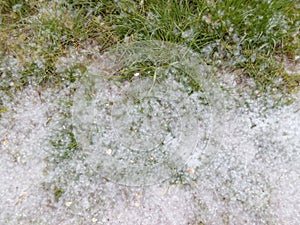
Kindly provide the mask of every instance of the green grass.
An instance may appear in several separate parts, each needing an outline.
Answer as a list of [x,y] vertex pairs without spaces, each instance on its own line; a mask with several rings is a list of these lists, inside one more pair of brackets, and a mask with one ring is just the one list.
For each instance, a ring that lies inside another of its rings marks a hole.
[[232,70],[238,69],[242,69],[242,75],[246,75],[254,79],[260,88],[265,90],[270,86],[275,86],[274,79],[281,78],[285,78],[284,91],[290,91],[296,87],[295,83],[299,82],[298,78],[290,77],[284,71],[282,64],[275,60],[275,56],[286,56],[292,58],[295,54],[299,54],[299,27],[300,25],[299,4],[294,1],[272,1],[272,5],[266,1],[244,1],[240,0],[224,1],[174,1],[146,1],[143,12],[137,7],[129,12],[124,12],[124,15],[114,15],[117,26],[113,30],[122,38],[130,37],[134,40],[146,39],[159,40],[182,44],[190,47],[196,51],[202,53],[205,58],[207,63]]
[[60,198],[64,193],[65,191],[63,189],[56,186],[54,186],[53,191],[54,201],[57,202],[58,202]]
[[57,159],[57,163],[59,163],[65,160],[70,160],[75,155],[78,150],[79,147],[74,134],[70,128],[66,129],[68,130],[64,130],[58,134],[51,140],[50,139],[50,144],[58,151],[54,153],[54,158]]
[[181,83],[182,83],[185,88],[187,93],[191,94],[195,91],[203,91],[200,85],[187,70],[187,68],[185,68],[181,65],[178,65],[177,61],[160,64],[149,59],[145,60],[138,61],[131,63],[129,67],[125,65],[126,66],[119,71],[119,81],[129,80],[129,81],[133,80],[136,75],[143,77],[152,77],[154,86],[156,82],[160,82],[161,80],[166,78],[166,74],[171,71],[176,74],[175,79]]
[[[84,10],[75,10],[69,5],[50,2],[49,1],[18,1],[17,4],[29,10],[19,10],[15,12],[15,1],[4,1],[1,10],[1,23],[0,40],[2,44],[0,47],[0,59],[8,64],[1,67],[0,76],[1,78],[5,77],[6,82],[0,82],[0,90],[18,90],[31,83],[35,83],[39,85],[56,85],[67,80],[74,83],[74,70],[79,69],[82,73],[85,69],[85,65],[75,63],[74,67],[65,71],[57,72],[57,62],[58,58],[64,56],[71,47],[78,48],[83,48],[91,42],[95,42],[101,45],[106,49],[108,40],[112,42],[110,28],[93,16],[86,15]],[[13,69],[9,66],[12,60],[17,62]],[[10,56],[9,60],[6,56]],[[10,86],[13,82],[13,87]]]
[[[229,0],[225,1],[215,0],[169,0],[165,1],[155,0],[128,0],[110,1],[68,0],[56,2],[43,0],[2,0],[0,6],[0,19],[1,23],[0,32],[0,60],[10,65],[13,58],[16,62],[13,69],[5,64],[0,66],[0,90],[7,92],[20,89],[33,82],[39,85],[55,85],[67,81],[73,82],[78,78],[71,72],[79,68],[83,73],[86,65],[75,64],[73,69],[57,72],[57,62],[59,58],[66,55],[70,48],[83,49],[92,44],[100,46],[102,52],[121,43],[145,40],[160,40],[186,46],[201,54],[207,64],[232,71],[239,71],[239,76],[253,78],[261,91],[272,89],[282,92],[290,92],[299,89],[300,80],[299,75],[290,75],[285,72],[281,59],[286,57],[292,60],[300,53],[300,2],[291,0],[253,0],[249,1],[239,0]],[[138,69],[142,71],[145,76],[153,76],[155,70],[146,63],[142,65],[138,65]],[[131,79],[130,72],[137,69],[136,65],[124,72],[124,79]],[[283,80],[279,85],[275,80]]]

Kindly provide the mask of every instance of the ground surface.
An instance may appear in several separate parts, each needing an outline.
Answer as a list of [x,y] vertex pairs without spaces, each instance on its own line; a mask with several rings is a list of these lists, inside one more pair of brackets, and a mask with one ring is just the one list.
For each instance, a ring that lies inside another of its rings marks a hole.
[[[299,168],[300,162],[300,98],[299,93],[292,94],[293,100],[288,103],[286,98],[258,93],[256,98],[252,98],[251,81],[239,86],[235,74],[217,70],[197,60],[199,56],[178,45],[155,42],[172,60],[174,52],[186,52],[180,68],[197,75],[200,88],[191,90],[189,86],[185,86],[185,80],[178,80],[177,71],[159,66],[155,80],[136,72],[131,81],[106,78],[123,67],[136,60],[136,56],[150,45],[132,45],[118,51],[113,50],[103,55],[95,54],[93,63],[89,64],[83,80],[72,82],[66,82],[55,88],[51,88],[29,85],[21,91],[16,91],[14,98],[3,96],[2,103],[7,110],[1,114],[0,125],[0,175],[0,221],[4,224],[280,224],[297,225],[300,220]],[[143,60],[158,60],[160,56],[152,47],[146,54],[138,55]],[[66,62],[82,60],[81,54],[60,59]],[[124,56],[125,62],[116,56]],[[172,47],[165,49],[160,45]]]
[[86,0],[0,0],[0,213],[0,224],[67,224],[179,224],[206,225],[213,224],[276,224],[298,225],[300,220],[300,167],[300,97],[299,93],[300,75],[299,57],[300,53],[300,2],[291,0],[229,0],[225,1],[173,0],[113,0],[90,1]]

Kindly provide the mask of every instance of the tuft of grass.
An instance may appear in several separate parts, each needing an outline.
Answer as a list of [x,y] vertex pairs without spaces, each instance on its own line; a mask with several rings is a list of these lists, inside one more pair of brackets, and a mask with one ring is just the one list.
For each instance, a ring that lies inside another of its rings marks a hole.
[[[235,0],[224,1],[178,0],[161,1],[153,0],[147,1],[142,9],[136,5],[133,5],[130,10],[123,10],[121,14],[111,15],[115,22],[114,30],[121,40],[161,40],[185,45],[192,48],[196,51],[201,53],[205,58],[207,63],[232,70],[234,70],[242,68],[245,72],[242,76],[248,75],[256,81],[258,87],[265,91],[267,85],[274,87],[274,79],[280,79],[288,76],[283,69],[283,65],[274,61],[272,57],[279,54],[286,55],[292,57],[299,53],[300,43],[299,39],[300,15],[300,3],[290,0],[259,1],[255,0],[251,1]],[[294,81],[291,85],[287,82],[283,84],[288,91],[294,88]],[[287,81],[294,78],[290,77]]]
[[0,10],[2,23],[7,23],[11,24],[24,18],[28,16],[33,13],[35,13],[37,9],[36,10],[37,4],[36,6],[37,1],[33,1],[19,0],[2,0],[0,6]]
[[[14,89],[20,89],[25,86],[33,83],[39,85],[55,85],[67,81],[74,82],[77,78],[74,74],[75,69],[84,72],[85,66],[79,63],[70,68],[66,71],[57,72],[57,63],[58,59],[66,54],[70,48],[75,48],[80,49],[92,44],[102,46],[103,49],[107,48],[111,43],[115,41],[110,27],[103,23],[101,19],[92,14],[88,14],[85,9],[79,9],[62,1],[60,3],[34,0],[35,1],[7,1],[2,5],[0,19],[2,26],[0,32],[0,58],[3,63],[0,67],[0,77],[3,81],[0,85],[0,89],[7,91]],[[16,12],[15,8],[18,8],[20,16],[15,16]],[[12,69],[11,62],[14,61],[16,65]],[[19,7],[28,9],[22,11]]]
[[1,102],[0,100],[0,117],[1,119],[1,114],[7,112],[8,110]]
[[57,163],[61,162],[65,160],[69,160],[73,158],[73,157],[79,149],[79,147],[74,134],[70,129],[65,129],[50,140],[50,144],[57,150],[53,153],[54,155],[54,157],[57,161]]
[[57,187],[59,186],[54,186],[53,190],[54,200],[56,202],[58,202],[60,198],[64,193],[65,192],[64,189]]

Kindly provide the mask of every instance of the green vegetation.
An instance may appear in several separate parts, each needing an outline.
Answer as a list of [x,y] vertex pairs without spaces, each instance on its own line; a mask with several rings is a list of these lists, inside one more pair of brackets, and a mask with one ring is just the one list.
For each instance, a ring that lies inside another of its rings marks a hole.
[[54,154],[54,158],[58,160],[57,161],[56,163],[59,163],[63,161],[64,160],[70,160],[78,150],[78,146],[74,133],[73,133],[71,128],[67,128],[60,132],[51,140],[50,141],[51,145],[57,150]]
[[63,189],[56,186],[55,185],[53,189],[54,201],[57,202],[58,202],[60,197],[64,194],[65,191]]
[[[237,72],[239,76],[253,78],[258,88],[264,91],[271,88],[277,91],[290,92],[299,88],[300,76],[288,74],[284,70],[283,59],[288,58],[295,64],[295,56],[300,54],[300,2],[291,0],[253,0],[249,1],[237,0],[222,1],[218,0],[113,0],[92,1],[86,0],[65,0],[57,1],[35,0],[1,0],[0,9],[0,74],[0,90],[7,92],[20,89],[30,83],[41,85],[56,85],[66,80],[73,82],[77,79],[73,71],[79,68],[81,73],[85,70],[85,65],[75,63],[72,68],[65,71],[58,71],[57,67],[58,59],[68,54],[70,48],[81,50],[91,46],[98,46],[101,52],[120,43],[127,43],[143,40],[162,40],[186,46],[202,54],[206,63],[224,69]],[[144,76],[153,76],[155,71],[150,65],[137,65]],[[124,79],[132,78],[129,72],[137,68],[129,68],[124,73]]]
[[6,107],[1,104],[1,101],[0,104],[0,117],[1,119],[1,114],[7,112],[8,110]]

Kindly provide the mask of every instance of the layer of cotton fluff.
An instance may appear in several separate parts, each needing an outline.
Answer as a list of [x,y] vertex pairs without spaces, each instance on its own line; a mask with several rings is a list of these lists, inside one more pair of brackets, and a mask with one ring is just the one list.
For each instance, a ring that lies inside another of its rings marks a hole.
[[[299,171],[300,159],[299,153],[300,145],[300,97],[297,93],[292,104],[273,108],[274,100],[266,98],[251,99],[246,93],[240,94],[240,89],[228,82],[234,75],[224,73],[227,83],[220,84],[227,88],[214,92],[216,96],[210,99],[211,110],[206,111],[213,120],[208,144],[203,148],[197,149],[182,170],[169,179],[154,185],[146,186],[142,185],[130,186],[119,184],[106,178],[92,163],[93,153],[97,158],[97,151],[91,151],[88,155],[79,145],[69,157],[62,157],[65,149],[72,140],[72,136],[64,135],[72,129],[73,122],[70,116],[70,103],[73,99],[73,94],[80,83],[67,84],[56,89],[43,89],[30,86],[16,93],[12,100],[1,93],[2,104],[8,111],[1,113],[0,124],[0,183],[0,221],[4,224],[211,224],[283,224],[296,225],[300,219]],[[180,91],[168,92],[168,97],[180,98]],[[112,95],[120,95],[110,90]],[[60,147],[52,143],[61,143]]]

